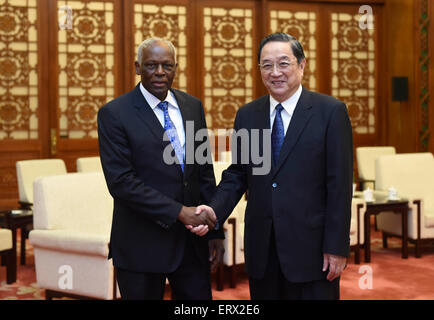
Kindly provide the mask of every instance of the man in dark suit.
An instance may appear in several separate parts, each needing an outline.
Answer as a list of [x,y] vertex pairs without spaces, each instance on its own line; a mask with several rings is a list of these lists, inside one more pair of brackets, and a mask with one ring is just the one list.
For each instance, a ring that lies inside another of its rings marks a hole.
[[[210,206],[200,206],[201,210],[215,211],[219,223],[223,223],[244,193],[248,190],[248,202],[245,215],[245,258],[252,299],[339,299],[339,277],[346,264],[346,258],[349,254],[349,235],[351,211],[353,161],[352,150],[352,129],[345,104],[332,97],[309,91],[302,87],[301,82],[306,62],[302,46],[294,37],[279,32],[263,39],[259,47],[258,61],[263,82],[270,93],[238,109],[234,125],[235,133],[247,128],[249,135],[250,154],[243,161],[242,146],[245,142],[235,134],[232,141],[233,163],[225,172]],[[265,154],[271,151],[271,156],[262,158],[272,160],[271,169],[264,174],[259,172],[254,148]],[[258,132],[262,133],[258,140],[252,136]],[[260,141],[259,149],[254,145],[255,141]],[[203,227],[198,226],[191,231],[196,232]]]
[[[123,299],[163,299],[166,277],[169,281],[174,299],[211,299],[209,248],[213,253],[212,258],[214,265],[222,260],[222,231],[213,231],[203,238],[189,232],[184,225],[206,225],[203,235],[215,227],[216,217],[207,213],[195,214],[196,206],[203,202],[208,203],[215,190],[215,182],[212,161],[200,165],[194,161],[186,161],[185,151],[194,152],[200,144],[208,143],[207,136],[202,142],[186,135],[185,126],[193,126],[195,131],[206,128],[203,106],[199,100],[183,92],[171,88],[177,66],[175,49],[169,41],[154,38],[143,41],[138,51],[138,59],[135,63],[136,73],[141,76],[141,82],[131,91],[106,104],[98,113],[98,127],[101,162],[109,190],[114,199],[114,207],[109,258],[113,256],[113,263],[116,268],[117,279]],[[206,154],[207,160],[212,155]]]

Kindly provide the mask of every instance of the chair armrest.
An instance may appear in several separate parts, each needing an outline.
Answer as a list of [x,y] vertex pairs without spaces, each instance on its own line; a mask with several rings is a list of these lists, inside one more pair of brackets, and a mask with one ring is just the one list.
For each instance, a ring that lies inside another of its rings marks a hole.
[[109,235],[85,233],[71,230],[31,230],[29,237],[30,243],[36,248],[43,248],[67,252],[71,252],[83,254],[96,255],[107,257],[108,255],[108,251]]
[[232,225],[232,252],[233,264],[236,264],[236,239],[237,241],[236,234],[236,218],[229,218],[227,223]]
[[352,220],[356,220],[356,228],[357,242],[355,242],[359,245],[363,243],[364,243],[364,223],[363,225],[365,210],[366,212],[366,201],[362,198],[353,198],[352,201]]

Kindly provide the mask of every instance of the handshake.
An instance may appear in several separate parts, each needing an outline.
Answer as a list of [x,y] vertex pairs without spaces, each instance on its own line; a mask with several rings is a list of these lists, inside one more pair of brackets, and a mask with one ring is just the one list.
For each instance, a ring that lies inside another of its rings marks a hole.
[[205,235],[209,230],[213,230],[216,226],[217,220],[214,210],[210,207],[205,205],[201,205],[197,207],[189,207],[183,206],[179,214],[178,219],[184,224],[187,229],[199,236]]

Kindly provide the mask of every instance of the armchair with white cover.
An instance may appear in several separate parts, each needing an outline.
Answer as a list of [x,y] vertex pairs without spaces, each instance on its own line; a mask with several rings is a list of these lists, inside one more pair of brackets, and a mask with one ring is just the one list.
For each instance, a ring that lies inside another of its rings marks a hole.
[[[393,187],[397,190],[399,197],[403,197],[409,200],[408,223],[408,236],[409,242],[415,244],[415,257],[421,257],[422,244],[434,241],[434,162],[433,153],[412,153],[383,156],[379,157],[376,161],[376,185],[378,190],[388,190],[388,188]],[[383,232],[383,246],[387,248],[387,238],[391,236],[402,236],[402,222],[399,216],[390,212],[382,212],[377,217],[377,226],[379,230]]]
[[80,298],[115,299],[119,296],[112,261],[107,259],[113,208],[113,200],[107,188],[103,173],[71,173],[66,175],[38,178],[34,184],[34,230],[30,232],[30,243],[34,246],[35,263],[37,283],[39,287],[46,289],[46,299],[57,297],[68,296]]
[[[40,177],[58,175],[62,175],[67,173],[67,169],[65,163],[62,159],[53,159],[39,159],[21,160],[16,162],[16,167],[19,198],[19,209],[26,210],[32,210],[34,198],[33,189],[33,182]],[[21,264],[25,265],[25,255],[26,241],[29,231],[34,227],[30,224],[21,229]]]

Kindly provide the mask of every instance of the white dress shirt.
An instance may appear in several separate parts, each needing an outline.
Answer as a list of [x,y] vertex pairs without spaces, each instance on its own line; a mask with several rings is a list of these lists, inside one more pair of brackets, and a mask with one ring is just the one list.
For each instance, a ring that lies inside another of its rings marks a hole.
[[[172,92],[169,90],[167,95],[164,101],[168,101],[168,110],[169,116],[175,127],[180,141],[181,146],[183,147],[185,153],[185,133],[182,116],[180,110],[179,106]],[[140,89],[145,99],[157,117],[163,128],[164,128],[164,112],[157,106],[161,101],[152,94],[140,83]]]
[[[283,121],[285,136],[289,126],[292,116],[301,94],[302,90],[302,86],[301,83],[297,90],[291,97],[284,101],[280,103],[283,107],[284,108],[281,112],[282,121]],[[279,102],[270,95],[270,128],[272,131],[274,121],[276,114],[275,108],[279,103]]]

